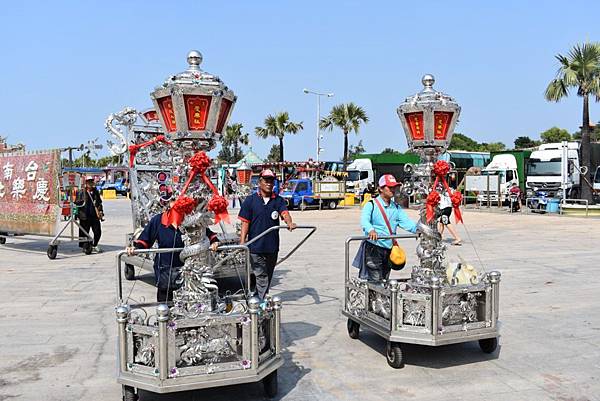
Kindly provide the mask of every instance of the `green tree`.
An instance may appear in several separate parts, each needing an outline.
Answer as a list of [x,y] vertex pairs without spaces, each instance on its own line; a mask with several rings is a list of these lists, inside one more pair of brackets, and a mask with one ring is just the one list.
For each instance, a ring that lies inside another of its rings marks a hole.
[[481,143],[478,148],[478,151],[487,152],[495,152],[502,151],[506,149],[506,145],[504,143],[500,142],[493,142],[491,143]]
[[556,127],[553,127],[545,131],[540,134],[540,138],[541,138],[543,143],[555,143],[563,141],[570,141],[572,138],[567,130]]
[[256,135],[264,139],[272,136],[279,139],[279,161],[284,162],[284,136],[287,134],[295,134],[304,128],[302,122],[297,123],[290,121],[288,112],[279,112],[275,116],[269,115],[264,119],[264,127],[256,127],[255,130]]
[[359,155],[365,153],[365,149],[361,140],[360,139],[357,145],[350,145],[349,150],[349,159],[354,159]]
[[[590,125],[591,130],[590,135],[590,140],[594,142],[596,142],[600,141],[600,122],[597,122],[593,127],[593,129]],[[572,134],[572,139],[575,140],[581,140],[582,138],[582,134],[580,129]]]
[[343,161],[345,167],[347,164],[349,154],[348,135],[351,132],[358,134],[361,123],[368,123],[369,119],[366,114],[363,108],[351,102],[350,103],[337,105],[332,108],[328,116],[321,119],[319,124],[321,129],[327,129],[331,132],[334,127],[341,129],[344,135],[344,144]]
[[271,148],[268,155],[267,156],[266,160],[270,162],[275,162],[279,161],[280,155],[280,149],[279,145],[275,144],[271,147]]
[[478,142],[463,134],[459,133],[454,133],[451,140],[448,150],[455,150],[474,151],[478,151],[480,146]]
[[[591,162],[590,155],[591,151],[590,138],[589,109],[589,95],[595,96],[596,101],[600,100],[600,43],[594,43],[576,44],[566,55],[559,54],[555,56],[560,65],[555,78],[549,84],[545,92],[545,100],[556,102],[569,95],[569,88],[577,88],[577,95],[583,98],[583,107],[581,141],[581,148],[582,164],[591,172]],[[581,197],[593,203],[592,192],[588,185],[583,184]]]
[[400,154],[400,152],[392,148],[387,147],[383,149],[381,153],[384,154]]
[[534,140],[527,136],[520,136],[515,139],[514,143],[515,149],[521,149],[532,148],[540,145],[540,141],[538,141]]
[[237,163],[244,155],[242,149],[242,145],[249,145],[249,137],[248,133],[243,132],[243,125],[240,123],[236,123],[227,126],[222,141],[222,147],[217,157],[221,162],[228,163]]

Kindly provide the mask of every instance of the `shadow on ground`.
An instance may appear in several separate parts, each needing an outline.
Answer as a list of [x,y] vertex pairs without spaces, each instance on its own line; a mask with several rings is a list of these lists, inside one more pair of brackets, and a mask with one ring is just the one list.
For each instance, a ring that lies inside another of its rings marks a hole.
[[[411,344],[401,344],[405,364],[435,369],[440,369],[498,359],[501,351],[500,344],[493,354],[487,354],[481,351],[477,340],[469,342],[435,347],[431,346]],[[386,340],[374,333],[361,329],[359,340],[381,354],[382,358],[382,363],[386,363],[386,350],[387,344]]]
[[[262,383],[256,383],[244,384],[191,391],[180,392],[169,394],[158,394],[144,391],[140,391],[140,401],[202,401],[206,400],[215,401],[247,401],[268,400],[264,393]],[[280,400],[297,387],[301,379],[312,370],[294,361],[294,353],[284,349],[282,353],[284,364],[278,371],[278,381],[279,391],[274,400]],[[320,326],[303,322],[282,323],[283,348],[285,349],[298,340],[315,336],[320,331]]]

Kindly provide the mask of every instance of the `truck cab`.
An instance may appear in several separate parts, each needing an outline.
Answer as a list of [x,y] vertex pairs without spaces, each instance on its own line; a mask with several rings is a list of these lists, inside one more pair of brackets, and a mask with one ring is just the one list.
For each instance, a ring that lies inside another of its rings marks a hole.
[[564,172],[565,176],[565,184],[568,198],[578,198],[580,187],[579,158],[579,142],[569,142],[566,149],[567,165],[563,165],[563,147],[561,143],[554,143],[541,145],[538,150],[533,151],[527,163],[527,196],[530,197],[534,195],[535,191],[540,190],[547,192],[550,197],[562,196],[561,189]]
[[514,183],[519,184],[519,177],[516,158],[511,154],[499,154],[494,156],[491,162],[481,171],[481,175],[471,176],[467,176],[465,182],[465,190],[471,192],[477,192],[477,202],[482,203],[490,201],[504,203],[508,198],[509,190]]
[[363,158],[365,159],[357,159],[350,163],[346,169],[347,175],[346,187],[347,191],[351,192],[358,196],[365,192],[369,185],[374,183],[375,177],[372,162],[370,159]]
[[289,209],[298,208],[302,210],[311,206],[325,206],[330,209],[335,209],[339,201],[343,199],[345,191],[344,181],[340,181],[333,177],[326,177],[321,180],[312,180],[307,178],[301,179],[294,179],[287,181],[283,187],[283,191],[280,194],[285,200]]

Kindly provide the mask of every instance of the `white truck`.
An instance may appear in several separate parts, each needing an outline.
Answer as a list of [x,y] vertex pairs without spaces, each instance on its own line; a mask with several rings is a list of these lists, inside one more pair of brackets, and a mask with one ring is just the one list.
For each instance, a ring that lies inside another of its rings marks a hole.
[[489,201],[494,203],[507,201],[508,192],[513,183],[519,184],[519,177],[516,157],[511,154],[498,154],[493,157],[491,161],[485,168],[481,170],[481,175],[467,175],[465,178],[465,192],[475,192],[477,195],[477,203],[484,203]]
[[373,185],[375,178],[371,159],[365,158],[355,160],[347,166],[346,191],[354,193],[357,197],[365,191],[369,185]]
[[553,143],[540,145],[539,149],[532,152],[526,167],[527,176],[526,187],[526,193],[527,197],[535,196],[535,191],[542,191],[547,192],[547,196],[552,197],[562,197],[563,185],[568,198],[579,199],[581,191],[580,156],[580,142],[563,142],[561,143]]

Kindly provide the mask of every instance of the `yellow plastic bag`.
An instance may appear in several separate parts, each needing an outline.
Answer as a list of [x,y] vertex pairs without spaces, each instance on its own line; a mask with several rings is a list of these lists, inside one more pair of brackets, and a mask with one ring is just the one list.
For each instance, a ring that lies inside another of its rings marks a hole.
[[403,268],[406,262],[406,255],[404,251],[399,245],[395,244],[394,244],[391,250],[390,254],[389,259],[392,265],[392,269],[397,270],[399,270]]

